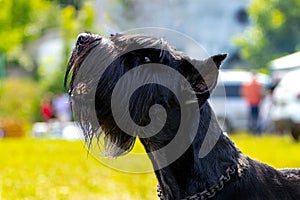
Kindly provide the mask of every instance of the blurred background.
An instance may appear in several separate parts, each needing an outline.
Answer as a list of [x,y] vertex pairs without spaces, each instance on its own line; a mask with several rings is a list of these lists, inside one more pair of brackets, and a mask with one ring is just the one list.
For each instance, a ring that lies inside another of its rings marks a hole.
[[[168,28],[186,34],[202,45],[209,55],[226,52],[230,54],[221,69],[220,78],[221,82],[213,94],[211,100],[219,121],[223,128],[244,152],[275,167],[300,167],[300,145],[298,141],[300,134],[300,40],[300,0],[191,0],[187,1],[175,0],[160,1],[116,0],[93,0],[89,1],[77,0],[0,0],[0,167],[0,199],[155,199],[157,182],[153,174],[128,174],[116,171],[102,165],[87,154],[81,139],[81,132],[73,122],[68,99],[63,87],[63,79],[67,61],[73,48],[78,34],[85,31],[95,32],[104,36],[134,28],[151,27]],[[254,130],[248,125],[254,121],[249,115],[248,96],[243,93],[242,88],[251,82],[254,77],[261,88],[255,124],[258,128]],[[189,46],[176,47],[188,54],[193,54],[194,49]],[[226,114],[221,110],[225,104]],[[218,87],[225,88],[225,93],[221,91]],[[141,148],[139,143],[136,148]]]

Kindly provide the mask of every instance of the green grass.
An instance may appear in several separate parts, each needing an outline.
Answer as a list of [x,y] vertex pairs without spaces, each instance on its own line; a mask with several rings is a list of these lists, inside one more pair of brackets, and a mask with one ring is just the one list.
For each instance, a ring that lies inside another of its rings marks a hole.
[[73,200],[114,199],[154,199],[156,196],[156,186],[157,182],[153,173],[143,174],[131,174],[119,172],[104,166],[92,157],[87,155],[86,151],[81,142],[55,141],[56,140],[5,139],[0,142],[0,200],[35,199],[46,200],[67,199]]
[[300,142],[294,142],[290,135],[279,136],[277,135],[265,135],[258,137],[253,136],[245,134],[237,134],[235,135],[230,135],[230,137],[242,151],[245,154],[249,156],[254,159],[261,161],[270,165],[276,168],[300,168]]
[[[89,199],[87,200],[100,199],[157,199],[156,194],[156,186],[157,182],[153,173],[136,174],[120,172],[105,166],[87,154],[85,149],[80,141],[73,142],[69,141],[49,140],[17,139],[2,139],[0,143],[0,200],[15,200],[20,199],[25,200],[38,199],[42,200],[47,199],[54,200],[59,199],[76,200]],[[230,135],[231,137],[245,154],[279,168],[290,167],[300,167],[300,143],[296,143],[288,136],[268,136],[256,137],[243,134]]]

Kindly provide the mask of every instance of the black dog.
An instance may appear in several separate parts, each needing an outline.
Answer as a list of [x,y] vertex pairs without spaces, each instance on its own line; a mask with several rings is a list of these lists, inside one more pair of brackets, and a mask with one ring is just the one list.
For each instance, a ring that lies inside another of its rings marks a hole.
[[[73,72],[69,85],[69,93],[72,97],[72,109],[85,134],[86,141],[90,144],[95,136],[98,140],[103,130],[106,149],[110,156],[116,157],[130,151],[134,144],[136,137],[139,137],[151,160],[160,186],[159,195],[161,199],[191,199],[268,200],[300,199],[300,170],[296,169],[277,170],[267,165],[254,160],[244,155],[222,131],[207,100],[216,83],[218,75],[218,69],[225,58],[226,54],[215,55],[205,60],[195,60],[177,51],[161,39],[140,35],[128,35],[116,34],[107,39],[90,33],[84,33],[79,35],[76,45],[68,64],[65,79],[65,87],[67,86],[69,73]],[[202,156],[198,154],[206,141],[209,152]],[[144,79],[146,84],[136,87],[132,82]],[[126,74],[132,75],[120,84],[117,82]],[[178,142],[176,133],[180,132],[183,120],[185,124]],[[175,148],[164,148],[175,141]],[[147,66],[143,70],[132,71],[143,65]],[[183,76],[189,82],[190,87],[181,79]],[[133,120],[137,127],[131,126],[129,120]],[[169,75],[174,71],[178,72],[178,76]],[[148,129],[143,129],[153,122],[156,122]],[[160,130],[155,134],[146,130]],[[159,66],[161,65],[168,66],[172,71]],[[114,87],[119,87],[118,92],[113,93]],[[130,110],[128,116],[122,108]],[[163,112],[156,104],[163,106]],[[126,91],[131,91],[126,97]],[[172,158],[179,152],[181,154]],[[166,78],[161,78],[162,73]],[[161,116],[166,116],[162,121]],[[129,101],[126,108],[126,101]],[[196,130],[195,135],[192,130]],[[116,107],[115,111],[112,106]],[[206,138],[209,133],[210,137]]]

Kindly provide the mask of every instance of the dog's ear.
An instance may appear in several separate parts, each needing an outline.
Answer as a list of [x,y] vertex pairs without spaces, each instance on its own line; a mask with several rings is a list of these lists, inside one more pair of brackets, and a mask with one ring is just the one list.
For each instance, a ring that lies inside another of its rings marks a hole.
[[221,64],[227,56],[227,54],[220,54],[209,57],[208,59],[202,60],[193,60],[192,63],[199,73],[195,74],[190,80],[191,83],[194,90],[197,94],[201,94],[209,92],[211,92],[214,88],[216,86],[219,72],[219,67],[220,69]]
[[219,69],[222,63],[227,56],[227,54],[216,54],[218,55],[211,56],[210,59],[212,59],[212,60],[215,64],[218,69]]

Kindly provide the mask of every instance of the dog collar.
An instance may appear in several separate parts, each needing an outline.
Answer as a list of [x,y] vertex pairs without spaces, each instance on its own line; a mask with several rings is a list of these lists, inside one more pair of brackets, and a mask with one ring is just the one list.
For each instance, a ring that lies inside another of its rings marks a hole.
[[[209,199],[215,196],[217,192],[221,191],[223,188],[225,183],[229,182],[230,181],[232,177],[236,172],[235,166],[232,166],[227,168],[225,174],[220,177],[217,183],[202,191],[191,196],[184,197],[184,198],[180,200],[204,200]],[[160,200],[164,200],[163,194],[161,189],[159,185],[158,184],[157,192],[160,199]]]

